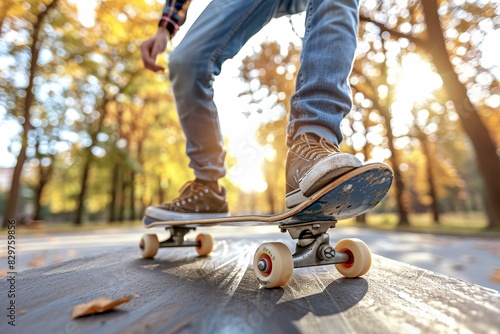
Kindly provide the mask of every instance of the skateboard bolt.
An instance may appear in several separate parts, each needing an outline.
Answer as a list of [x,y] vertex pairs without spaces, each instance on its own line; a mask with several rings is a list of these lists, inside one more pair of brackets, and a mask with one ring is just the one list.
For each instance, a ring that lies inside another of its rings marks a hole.
[[258,263],[257,265],[258,269],[262,272],[266,272],[269,266],[269,265],[266,259],[261,259]]
[[331,258],[335,257],[335,251],[332,246],[327,246],[323,248],[323,258],[326,260],[333,259]]

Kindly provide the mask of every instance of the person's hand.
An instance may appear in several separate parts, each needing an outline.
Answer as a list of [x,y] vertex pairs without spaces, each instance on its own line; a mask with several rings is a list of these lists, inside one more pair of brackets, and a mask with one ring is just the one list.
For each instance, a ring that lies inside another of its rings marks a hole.
[[144,66],[148,69],[155,72],[165,71],[165,68],[157,64],[156,63],[156,57],[165,50],[169,39],[169,32],[163,27],[159,27],[158,32],[150,38],[141,44],[141,53]]

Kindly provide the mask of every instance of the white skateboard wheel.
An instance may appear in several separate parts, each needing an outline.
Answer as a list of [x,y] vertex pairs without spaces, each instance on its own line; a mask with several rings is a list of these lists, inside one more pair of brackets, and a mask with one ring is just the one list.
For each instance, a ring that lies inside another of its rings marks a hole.
[[259,246],[254,256],[253,265],[254,272],[258,280],[263,287],[268,288],[280,287],[288,283],[292,276],[294,266],[291,252],[286,245],[278,242],[271,243],[265,243]]
[[209,234],[199,234],[196,238],[196,243],[197,241],[200,245],[195,247],[196,250],[200,256],[208,256],[211,252],[213,250],[214,242],[213,237]]
[[338,271],[344,276],[350,278],[354,278],[366,274],[369,270],[371,266],[371,252],[367,245],[361,240],[356,238],[351,239],[343,239],[338,242],[334,247],[336,251],[348,253],[350,261],[346,263],[335,264]]
[[156,234],[146,234],[142,236],[140,243],[140,251],[143,258],[152,258],[156,255],[159,248],[159,243],[158,238]]

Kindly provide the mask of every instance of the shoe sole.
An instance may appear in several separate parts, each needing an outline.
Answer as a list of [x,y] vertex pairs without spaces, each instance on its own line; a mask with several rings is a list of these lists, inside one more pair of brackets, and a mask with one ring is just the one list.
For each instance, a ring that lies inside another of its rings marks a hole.
[[339,153],[331,156],[323,160],[311,169],[299,182],[299,188],[286,194],[286,205],[288,209],[301,203],[316,192],[331,182],[335,179],[356,168],[362,166],[362,164],[359,159],[352,155],[343,153]]
[[229,212],[219,213],[182,213],[171,211],[166,210],[155,206],[151,206],[146,208],[145,215],[144,219],[150,222],[161,221],[177,221],[198,219],[215,218],[228,217],[230,216]]

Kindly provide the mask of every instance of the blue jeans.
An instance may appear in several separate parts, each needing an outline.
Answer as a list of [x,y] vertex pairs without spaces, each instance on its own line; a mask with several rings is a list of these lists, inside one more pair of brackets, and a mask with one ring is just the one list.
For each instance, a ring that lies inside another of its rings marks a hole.
[[357,39],[358,17],[358,0],[213,0],[192,26],[180,44],[170,55],[169,64],[170,77],[181,124],[187,139],[187,154],[190,159],[190,167],[194,169],[196,177],[206,180],[216,180],[225,175],[223,139],[220,128],[216,106],[213,101],[213,78],[220,73],[223,62],[236,55],[247,41],[274,17],[296,13],[307,9],[305,33],[300,68],[297,78],[296,91],[291,98],[290,121],[287,130],[287,142],[288,146],[303,133],[314,133],[338,145],[342,140],[340,122],[352,107],[351,93],[347,80],[352,68]]

